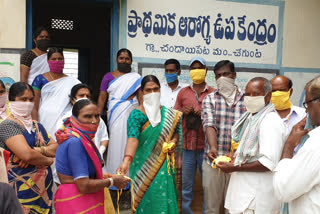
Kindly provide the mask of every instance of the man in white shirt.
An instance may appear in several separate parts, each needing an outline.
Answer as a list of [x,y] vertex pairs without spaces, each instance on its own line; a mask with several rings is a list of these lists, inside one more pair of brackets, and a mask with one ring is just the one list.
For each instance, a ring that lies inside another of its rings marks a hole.
[[189,84],[182,83],[178,80],[178,76],[180,76],[181,72],[180,65],[179,61],[175,59],[167,59],[164,65],[165,67],[165,71],[166,83],[161,83],[161,89],[160,87],[161,92],[161,96],[160,101],[161,105],[162,105],[168,108],[173,108],[175,104],[178,93],[181,89],[187,86]]
[[232,172],[227,192],[225,206],[231,214],[245,213],[264,214],[279,213],[280,209],[280,202],[274,197],[272,181],[273,175],[273,171],[280,159],[281,154],[286,135],[284,124],[270,101],[271,97],[271,85],[269,81],[262,77],[257,77],[250,80],[246,87],[244,101],[247,110],[235,124],[232,128],[232,140],[240,143],[235,154],[233,163],[225,162],[220,162],[216,165],[223,171],[228,173]]
[[[294,126],[285,144],[282,154],[281,160],[275,170],[273,181],[275,196],[280,200],[284,202],[289,202],[289,214],[309,214],[320,213],[320,149],[320,142],[319,144],[320,134],[320,76],[308,82],[305,89],[306,91],[304,106],[309,115],[309,117],[312,126],[316,127],[311,131],[307,129],[304,129],[306,122],[306,118]],[[294,157],[293,155],[295,147],[300,143],[303,136],[308,135],[309,137],[301,148]]]
[[[292,85],[293,85],[292,81],[288,77],[280,75],[276,75],[271,81],[272,89],[272,93],[271,102],[274,104],[277,111],[283,122],[284,123],[288,134],[291,132],[293,126],[303,119],[306,115],[305,109],[292,105],[290,98],[293,92],[293,90]],[[282,205],[281,203],[281,214],[288,214],[288,205],[287,203],[283,203]]]

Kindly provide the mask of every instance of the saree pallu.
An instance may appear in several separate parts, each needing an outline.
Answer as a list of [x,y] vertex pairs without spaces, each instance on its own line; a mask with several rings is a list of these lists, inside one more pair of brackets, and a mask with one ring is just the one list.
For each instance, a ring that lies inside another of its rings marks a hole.
[[[61,184],[58,188],[55,194],[54,199],[54,203],[56,214],[80,214],[84,213],[89,214],[103,214],[105,213],[110,214],[114,214],[115,212],[109,191],[107,188],[105,188],[95,193],[81,194],[78,190],[75,184]],[[89,157],[92,161],[95,167],[96,171],[96,179],[103,179],[103,174],[102,169],[101,162],[97,154],[99,150],[96,147],[94,143],[76,129],[71,128],[72,132],[78,133],[78,136],[74,135],[76,137],[80,138],[83,145]]]
[[[139,139],[139,145],[131,165],[130,168],[130,174],[133,180],[132,184],[133,188],[135,213],[165,213],[172,214],[179,213],[181,206],[181,177],[182,155],[182,132],[181,119],[182,113],[178,111],[164,107],[161,108],[161,122],[156,127],[152,127],[150,124],[146,124],[142,127]],[[176,145],[175,159],[176,160],[174,169],[169,169],[167,163],[166,155],[162,151],[163,142],[169,142],[175,133],[179,133],[180,135],[179,140]],[[170,170],[170,175],[167,171]]]
[[[8,165],[8,175],[9,185],[13,187],[25,213],[40,214],[44,214],[51,213],[52,204],[53,188],[52,190],[53,184],[52,172],[50,167],[40,167],[30,166],[26,168],[22,168],[18,167],[17,158],[12,152],[10,158]],[[28,134],[27,131],[24,135],[28,144],[31,148],[36,147],[45,146],[49,143],[50,139],[42,133],[46,131],[42,126],[40,129],[38,124],[34,122],[35,133]]]
[[36,57],[32,62],[29,73],[28,80],[28,84],[30,84],[30,86],[37,75],[45,73],[50,71],[50,69],[47,61],[48,61],[47,57],[47,53],[41,55]]

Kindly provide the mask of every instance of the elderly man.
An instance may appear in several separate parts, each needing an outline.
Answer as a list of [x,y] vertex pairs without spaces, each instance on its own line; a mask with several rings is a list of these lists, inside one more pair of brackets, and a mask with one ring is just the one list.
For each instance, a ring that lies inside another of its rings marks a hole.
[[[203,102],[202,109],[202,118],[203,126],[206,136],[204,155],[204,160],[202,165],[203,173],[202,185],[204,190],[205,210],[204,214],[219,214],[224,208],[224,200],[227,190],[230,177],[230,174],[221,172],[217,169],[213,169],[211,166],[212,161],[218,156],[227,155],[231,150],[231,129],[234,124],[246,110],[244,103],[244,95],[235,84],[236,74],[233,63],[228,60],[222,60],[215,65],[214,70],[217,87],[217,90],[206,96]],[[225,210],[225,214],[229,211]]]
[[[289,210],[290,214],[307,214],[320,213],[320,152],[320,143],[319,145],[320,133],[320,76],[310,81],[306,86],[306,95],[304,105],[308,113],[311,124],[316,127],[311,131],[304,129],[306,121],[306,118],[294,126],[285,144],[282,154],[281,160],[276,168],[273,182],[275,194],[277,198],[284,202],[289,202]],[[304,144],[304,146],[293,157],[294,149],[301,141],[301,139],[308,133],[309,137]]]
[[161,87],[160,88],[161,92],[161,96],[160,101],[161,105],[165,106],[168,108],[173,108],[175,104],[177,96],[180,90],[188,85],[188,84],[182,82],[178,80],[178,76],[180,76],[181,72],[180,65],[179,61],[175,59],[167,59],[164,65],[165,67],[165,73],[166,83],[161,83]]
[[235,124],[232,128],[232,138],[235,142],[239,142],[239,146],[235,154],[235,159],[233,163],[225,162],[219,162],[217,165],[221,170],[228,173],[232,172],[227,192],[225,206],[231,214],[241,213],[264,214],[279,213],[280,209],[280,202],[274,196],[272,181],[273,171],[280,159],[281,154],[286,135],[285,127],[281,119],[275,110],[274,105],[270,103],[271,95],[271,83],[266,79],[261,77],[257,77],[250,80],[246,87],[244,101],[247,110]]
[[182,176],[182,213],[187,214],[191,214],[193,213],[190,207],[193,199],[193,187],[195,183],[196,172],[198,167],[202,176],[202,166],[204,145],[205,137],[201,123],[201,119],[202,103],[205,97],[210,93],[214,91],[213,87],[208,86],[205,80],[206,74],[207,72],[206,63],[204,59],[200,57],[194,57],[190,63],[190,77],[192,80],[192,84],[180,90],[174,108],[183,112],[183,119],[182,123],[183,133],[183,153]]

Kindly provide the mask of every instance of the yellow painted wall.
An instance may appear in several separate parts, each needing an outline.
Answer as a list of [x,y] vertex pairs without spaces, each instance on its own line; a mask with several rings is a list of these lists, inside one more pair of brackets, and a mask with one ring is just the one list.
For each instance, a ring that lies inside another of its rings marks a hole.
[[0,0],[0,48],[25,48],[26,28],[26,0]]
[[319,42],[320,34],[320,0],[286,0],[285,5],[284,22],[283,41],[283,45],[282,66],[285,67],[318,68],[320,68],[320,40]]

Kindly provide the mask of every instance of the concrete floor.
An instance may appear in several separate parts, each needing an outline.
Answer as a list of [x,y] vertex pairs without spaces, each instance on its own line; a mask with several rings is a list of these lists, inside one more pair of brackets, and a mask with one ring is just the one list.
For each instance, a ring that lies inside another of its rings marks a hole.
[[[198,171],[196,177],[196,182],[194,188],[194,199],[192,203],[191,207],[194,213],[195,214],[202,214],[203,198],[203,191],[202,187],[201,176],[199,170]],[[120,214],[131,214],[131,210],[127,208],[125,208],[129,205],[130,206],[127,202],[128,201],[128,197],[130,197],[131,196],[127,194],[129,193],[125,193],[120,199],[120,202],[122,202],[126,201],[125,203],[125,207],[122,206],[120,206],[121,208]],[[115,195],[111,193],[113,199],[114,197],[115,199]],[[117,205],[115,205],[115,209],[117,209]],[[123,203],[119,203],[121,204]]]

